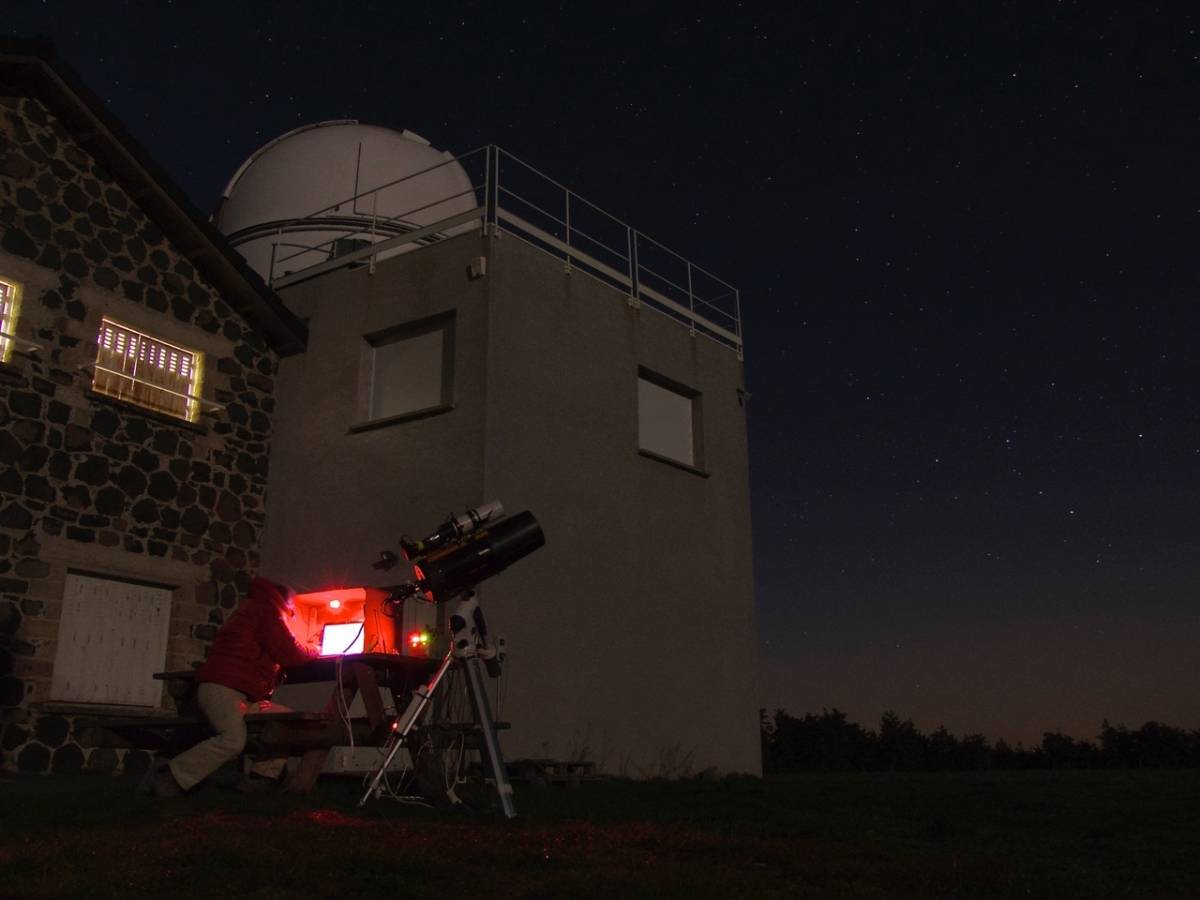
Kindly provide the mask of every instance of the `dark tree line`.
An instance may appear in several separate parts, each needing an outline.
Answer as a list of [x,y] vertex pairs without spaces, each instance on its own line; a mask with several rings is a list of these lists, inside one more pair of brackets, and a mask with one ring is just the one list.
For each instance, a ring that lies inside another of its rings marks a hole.
[[1038,747],[1011,746],[1002,739],[993,743],[978,733],[959,738],[941,727],[929,734],[921,733],[910,720],[902,720],[892,711],[885,712],[876,731],[848,721],[846,713],[833,709],[794,718],[781,709],[772,716],[761,710],[761,731],[764,771],[770,773],[817,771],[920,771],[1115,768],[1200,768],[1200,730],[1186,730],[1151,721],[1134,730],[1104,721],[1096,741],[1078,740],[1058,732],[1045,732]]

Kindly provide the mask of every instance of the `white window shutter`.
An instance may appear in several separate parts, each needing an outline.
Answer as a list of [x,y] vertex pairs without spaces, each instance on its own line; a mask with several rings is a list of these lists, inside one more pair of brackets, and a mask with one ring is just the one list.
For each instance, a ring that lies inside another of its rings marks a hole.
[[165,665],[172,593],[169,589],[106,578],[70,573],[67,577],[51,689],[51,700],[150,707],[158,706],[161,696],[161,685],[151,677]]

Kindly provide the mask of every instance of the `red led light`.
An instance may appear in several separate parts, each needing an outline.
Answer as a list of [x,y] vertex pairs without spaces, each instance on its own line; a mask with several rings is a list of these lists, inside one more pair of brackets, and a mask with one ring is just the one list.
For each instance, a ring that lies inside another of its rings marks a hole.
[[428,651],[431,637],[430,633],[426,630],[416,630],[409,633],[407,641],[411,651],[415,653],[424,653]]
[[413,568],[414,574],[418,581],[423,581],[425,578],[424,572],[419,565],[414,564]]
[[334,610],[338,609],[342,606],[342,602],[339,598],[334,598],[329,601],[329,608]]

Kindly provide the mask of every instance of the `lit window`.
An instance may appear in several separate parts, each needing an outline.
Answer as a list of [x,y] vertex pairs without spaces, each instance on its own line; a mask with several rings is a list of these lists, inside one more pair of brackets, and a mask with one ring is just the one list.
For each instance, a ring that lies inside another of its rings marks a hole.
[[647,453],[697,468],[701,467],[699,447],[699,393],[646,370],[639,370],[638,395],[639,448]]
[[20,290],[19,285],[8,281],[0,280],[0,363],[9,362],[16,344],[16,325],[19,312]]
[[199,413],[202,370],[202,353],[173,345],[106,318],[102,322],[98,338],[98,349],[92,388],[98,393],[189,421],[195,421]]
[[454,316],[450,313],[365,336],[369,347],[370,381],[367,415],[369,420],[378,420],[446,408],[452,404]]

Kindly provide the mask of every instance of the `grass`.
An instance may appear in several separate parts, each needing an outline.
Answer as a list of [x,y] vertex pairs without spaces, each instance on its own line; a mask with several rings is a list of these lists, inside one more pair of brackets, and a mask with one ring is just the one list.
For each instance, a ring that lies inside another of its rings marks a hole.
[[435,811],[377,799],[360,811],[355,806],[357,784],[330,782],[309,797],[244,795],[213,788],[179,800],[159,801],[133,794],[130,780],[89,776],[0,780],[0,897],[318,897],[441,898],[462,892],[489,898],[924,897],[1200,897],[1200,771],[1118,771],[810,775],[785,778],[589,783],[577,788],[517,788],[518,821],[459,808]]

